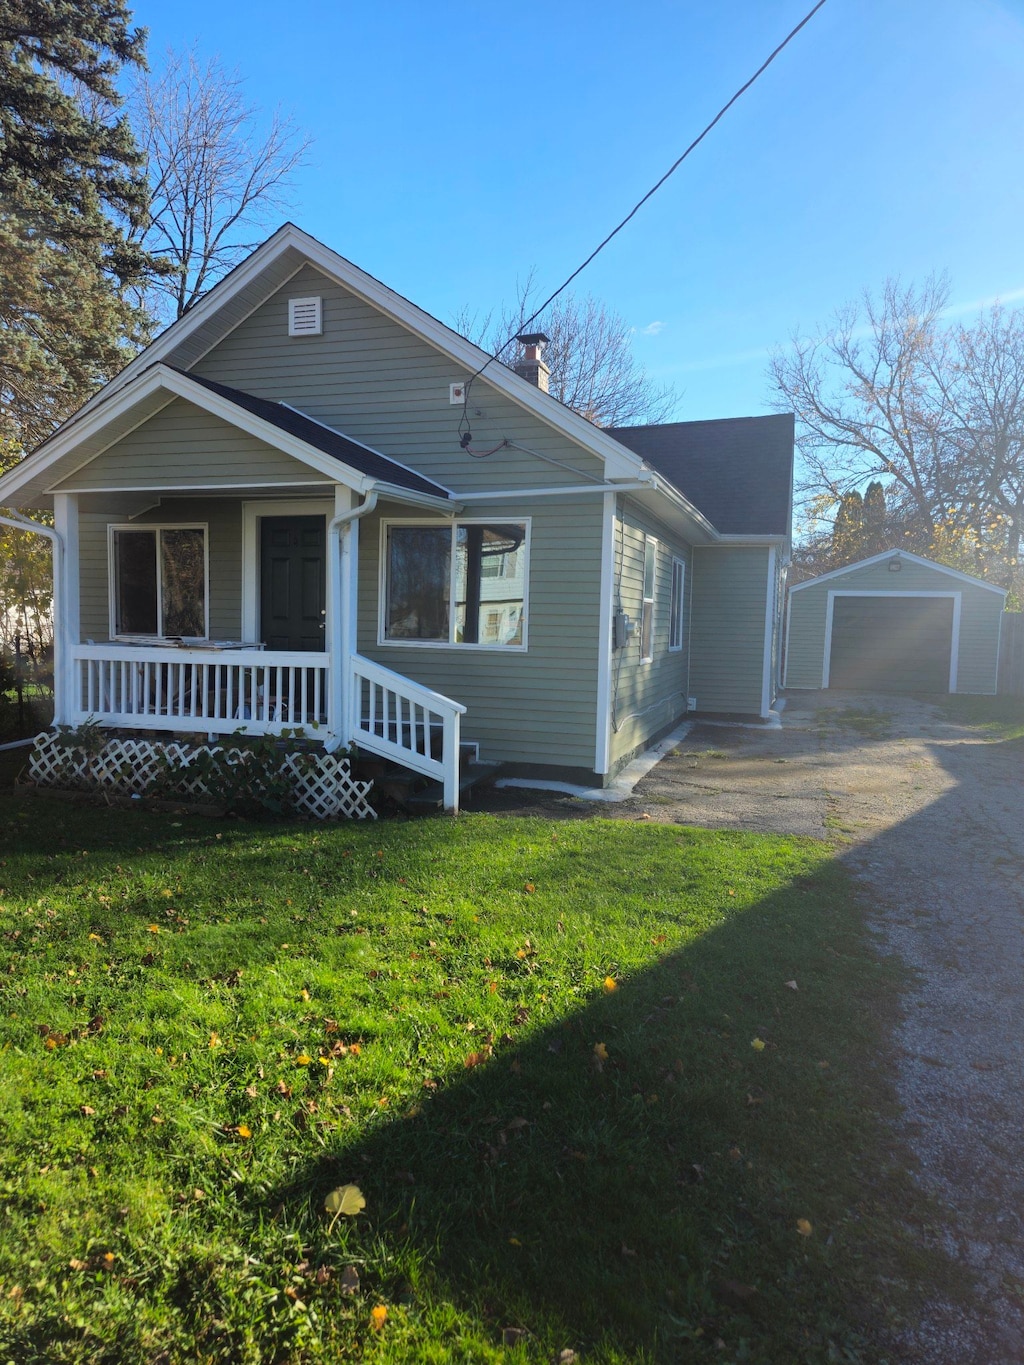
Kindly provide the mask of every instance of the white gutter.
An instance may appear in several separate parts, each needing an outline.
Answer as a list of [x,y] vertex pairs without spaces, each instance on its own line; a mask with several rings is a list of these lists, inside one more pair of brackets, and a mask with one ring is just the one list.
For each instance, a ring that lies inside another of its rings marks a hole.
[[69,698],[70,658],[63,632],[64,627],[63,614],[66,568],[64,540],[55,529],[26,518],[14,515],[0,515],[0,524],[16,529],[37,533],[48,539],[53,546],[53,596],[52,603],[54,651],[54,724],[61,724],[64,719],[66,702]]
[[349,742],[349,662],[354,651],[356,622],[351,617],[352,593],[347,590],[352,584],[357,567],[352,564],[351,545],[343,567],[341,552],[341,533],[375,510],[380,495],[378,489],[372,488],[360,505],[334,516],[327,526],[328,559],[334,619],[331,623],[330,650],[329,715],[335,729],[324,744],[329,753]]
[[545,496],[571,496],[584,493],[613,493],[623,491],[650,491],[652,485],[650,481],[637,480],[615,483],[599,483],[488,492],[461,493],[454,495],[461,503],[480,501],[485,502],[496,500],[531,498]]

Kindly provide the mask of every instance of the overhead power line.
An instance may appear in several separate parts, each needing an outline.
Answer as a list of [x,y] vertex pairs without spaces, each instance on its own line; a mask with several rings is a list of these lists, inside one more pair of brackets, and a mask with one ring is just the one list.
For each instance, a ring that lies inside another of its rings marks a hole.
[[545,300],[517,329],[517,333],[507,339],[468,380],[465,387],[462,415],[458,426],[463,448],[467,447],[471,438],[467,425],[470,387],[516,338],[521,333],[528,331],[529,327],[560,294],[574,281],[666,182],[706,137],[732,107],[755,83],[787,46],[825,4],[826,0],[818,1],[776,47],[754,73],[729,99],[661,177],[642,197],[572,273]]

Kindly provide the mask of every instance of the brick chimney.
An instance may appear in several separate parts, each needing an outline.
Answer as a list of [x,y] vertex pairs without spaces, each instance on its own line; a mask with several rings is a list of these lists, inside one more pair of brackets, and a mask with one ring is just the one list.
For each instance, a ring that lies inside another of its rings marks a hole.
[[544,333],[522,333],[515,338],[523,347],[522,353],[514,368],[517,374],[546,393],[549,391],[549,382],[550,370],[542,358],[543,349],[550,339]]

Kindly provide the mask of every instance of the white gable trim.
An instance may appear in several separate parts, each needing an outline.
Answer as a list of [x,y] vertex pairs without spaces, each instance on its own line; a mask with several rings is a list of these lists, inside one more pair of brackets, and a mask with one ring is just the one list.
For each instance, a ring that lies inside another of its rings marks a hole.
[[[0,481],[0,499],[13,505],[19,489],[75,450],[83,442],[102,433],[104,428],[137,404],[159,392],[181,398],[285,454],[336,483],[344,484],[362,495],[382,482],[361,472],[252,413],[182,373],[157,363],[90,413],[54,437]],[[435,506],[449,507],[448,498],[411,491],[389,483],[383,485],[390,496],[405,497]],[[77,466],[61,473],[57,482],[64,483],[102,453],[101,449]]]
[[[83,407],[72,423],[76,428],[84,414],[102,397],[122,388],[142,370],[160,361],[232,299],[254,282],[261,272],[288,250],[296,251],[323,274],[419,336],[471,374],[488,362],[489,354],[289,222],[279,229],[184,315],[164,331],[153,343]],[[604,432],[498,362],[493,363],[479,382],[490,384],[533,415],[603,459],[606,478],[635,478],[644,462]]]
[[943,574],[978,587],[1000,594],[1005,598],[1008,591],[958,570],[901,549],[893,549],[804,581],[789,588],[790,594],[803,590],[891,559],[897,558],[935,570]]

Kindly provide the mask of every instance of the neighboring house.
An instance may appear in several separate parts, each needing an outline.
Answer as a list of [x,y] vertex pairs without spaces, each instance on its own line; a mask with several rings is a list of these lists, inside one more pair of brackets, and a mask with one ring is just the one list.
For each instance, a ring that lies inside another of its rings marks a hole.
[[787,688],[834,688],[899,692],[995,694],[997,686],[1001,628],[1007,591],[977,578],[902,550],[891,550],[795,585],[790,589],[786,641],[785,684]]
[[444,777],[452,806],[459,736],[479,744],[480,755],[538,773],[606,781],[628,757],[691,710],[765,718],[773,701],[784,570],[790,537],[793,424],[788,415],[603,431],[550,397],[536,339],[518,372],[493,362],[469,389],[469,449],[459,440],[463,385],[488,359],[486,353],[293,226],[286,224],[0,483],[0,507],[53,511],[59,543],[56,618],[56,720],[74,725],[91,716],[112,727],[189,732],[310,730],[332,746],[349,742]]

